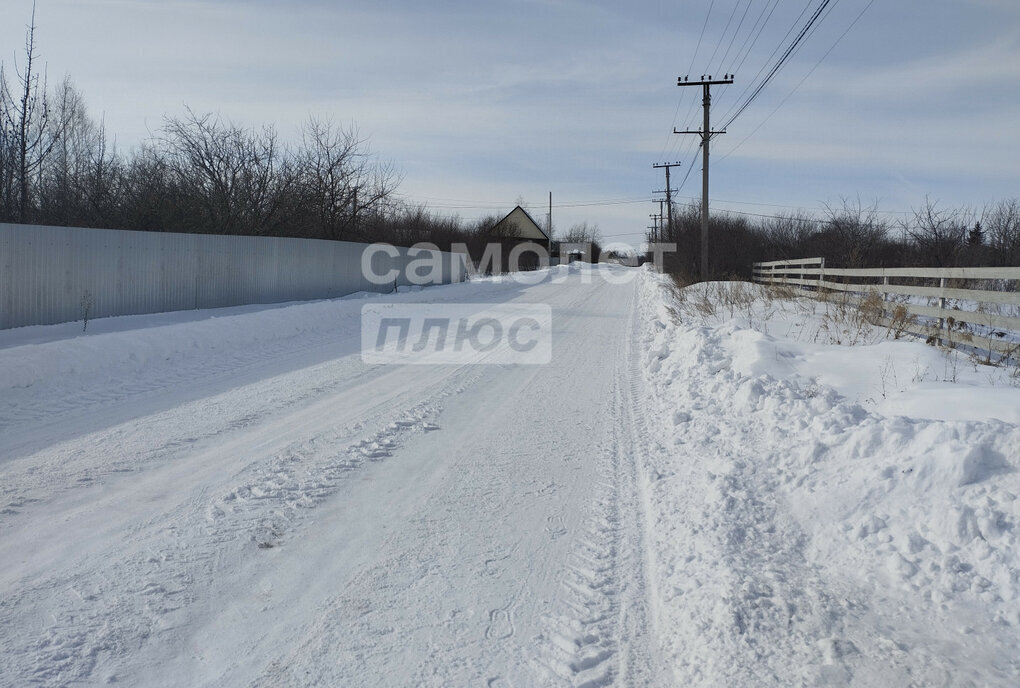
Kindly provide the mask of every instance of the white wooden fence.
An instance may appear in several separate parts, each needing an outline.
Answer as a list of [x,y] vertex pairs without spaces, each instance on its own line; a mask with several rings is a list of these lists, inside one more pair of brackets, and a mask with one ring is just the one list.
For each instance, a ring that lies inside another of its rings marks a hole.
[[[1017,354],[1020,347],[1017,337],[1007,335],[1020,332],[1020,267],[976,268],[866,268],[862,269],[826,268],[824,258],[760,262],[753,265],[755,281],[763,284],[792,286],[822,294],[834,291],[865,294],[872,292],[880,294],[885,302],[878,324],[897,327],[905,331],[957,345],[965,345],[1009,355]],[[907,300],[893,304],[888,302],[888,296],[927,297],[928,302],[936,301],[937,305],[924,305]],[[899,306],[915,318],[893,320],[892,313]],[[956,323],[966,323],[984,331],[988,337],[960,327]],[[993,308],[1012,312],[1006,314],[991,312]],[[947,299],[955,302],[947,308]],[[999,309],[989,305],[998,303]]]

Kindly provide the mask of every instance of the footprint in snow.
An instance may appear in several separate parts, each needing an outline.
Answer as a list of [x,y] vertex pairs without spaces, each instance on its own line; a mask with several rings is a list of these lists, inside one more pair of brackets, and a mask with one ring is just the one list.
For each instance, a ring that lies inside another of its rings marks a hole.
[[490,623],[486,630],[485,635],[486,639],[493,640],[505,640],[513,636],[515,631],[510,611],[511,603],[502,608],[496,609],[490,611]]

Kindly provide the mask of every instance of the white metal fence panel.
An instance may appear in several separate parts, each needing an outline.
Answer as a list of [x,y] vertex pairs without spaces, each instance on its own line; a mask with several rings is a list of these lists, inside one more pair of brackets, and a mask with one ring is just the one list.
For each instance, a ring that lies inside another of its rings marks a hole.
[[[81,320],[87,306],[90,318],[252,304],[331,298],[360,291],[386,292],[410,283],[405,268],[412,259],[405,248],[398,248],[396,257],[377,251],[370,262],[376,274],[400,271],[394,282],[374,285],[362,271],[362,256],[368,244],[292,238],[206,235],[0,224],[0,329]],[[462,254],[440,253],[442,276],[435,284],[462,280],[467,271]]]

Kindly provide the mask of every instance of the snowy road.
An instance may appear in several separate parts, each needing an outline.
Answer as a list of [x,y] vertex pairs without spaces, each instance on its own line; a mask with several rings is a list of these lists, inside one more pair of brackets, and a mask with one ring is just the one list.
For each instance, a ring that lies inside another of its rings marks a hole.
[[[553,362],[547,366],[365,366],[358,355],[358,300],[321,303],[93,336],[95,354],[86,366],[64,340],[37,345],[38,366],[61,373],[23,383],[0,409],[2,471],[0,560],[1,684],[248,685],[668,685],[654,635],[635,441],[644,430],[636,330],[636,285],[584,280],[575,273],[561,283],[486,282],[398,295],[403,300],[546,303],[553,308]],[[32,356],[21,355],[19,369],[32,370]]]
[[[593,279],[577,265],[552,271],[537,285],[493,278],[385,296],[99,320],[81,337],[78,324],[0,331],[0,686],[50,685],[210,686],[792,686],[1016,686],[1020,680],[1020,379],[1009,366],[991,367],[860,322],[848,347],[839,303],[785,296],[740,283],[712,283],[676,291],[664,276],[616,267]],[[368,366],[360,358],[362,305],[395,304],[545,304],[552,310],[552,361],[549,365]]]

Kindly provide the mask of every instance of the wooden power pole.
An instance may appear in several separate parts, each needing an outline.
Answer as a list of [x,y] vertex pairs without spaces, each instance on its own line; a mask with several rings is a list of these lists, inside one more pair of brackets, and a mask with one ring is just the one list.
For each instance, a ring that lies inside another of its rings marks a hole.
[[709,207],[709,143],[713,136],[726,133],[725,130],[717,132],[712,131],[710,125],[711,85],[724,85],[733,83],[732,75],[727,75],[724,79],[714,80],[708,75],[707,80],[703,74],[701,81],[688,81],[686,77],[678,77],[678,86],[695,86],[699,85],[703,87],[703,128],[699,130],[691,130],[679,131],[674,128],[674,134],[696,134],[700,136],[703,159],[703,183],[701,205],[701,279],[708,280],[708,229]]
[[650,214],[649,217],[652,221],[654,223],[647,228],[652,231],[653,244],[661,240],[660,234],[659,222],[662,215]]
[[[551,244],[552,239],[552,193],[550,190],[549,195],[549,208],[547,218],[547,235],[549,240]],[[550,244],[549,248],[552,249]]]
[[[657,169],[664,168],[665,172],[666,185],[665,187],[667,214],[667,221],[666,225],[667,231],[667,236],[671,236],[672,228],[672,202],[671,198],[672,190],[670,182],[670,168],[679,166],[680,162],[673,162],[675,163],[653,164],[653,168]],[[661,215],[661,207],[660,212]]]

